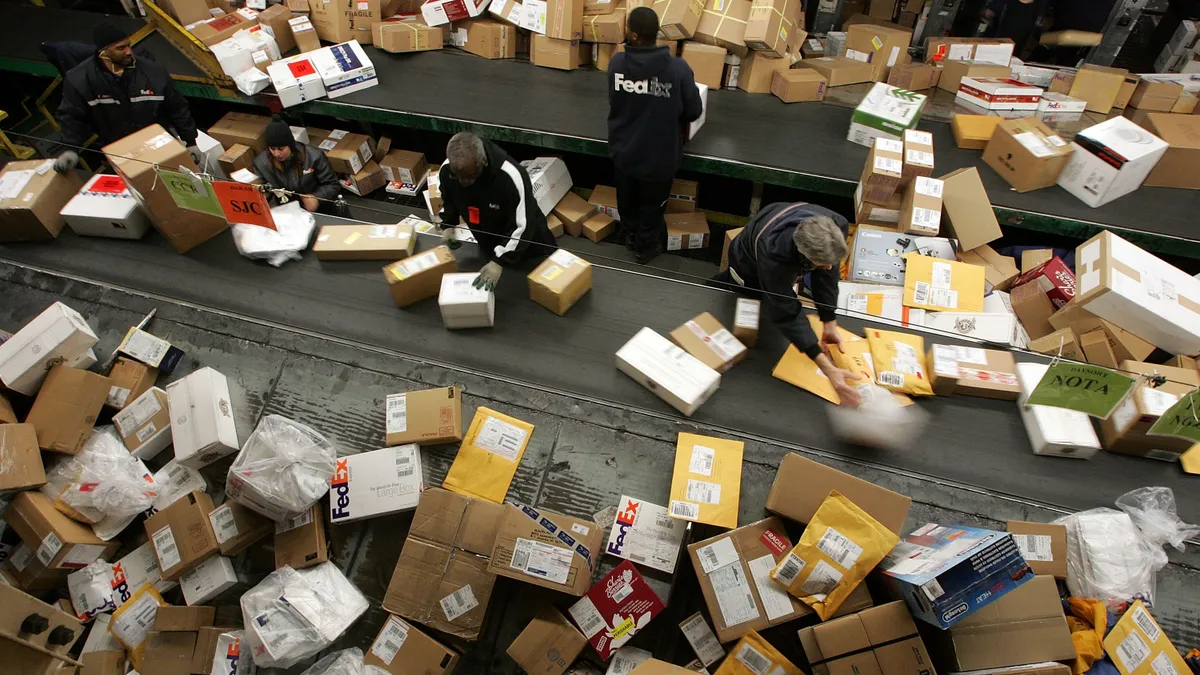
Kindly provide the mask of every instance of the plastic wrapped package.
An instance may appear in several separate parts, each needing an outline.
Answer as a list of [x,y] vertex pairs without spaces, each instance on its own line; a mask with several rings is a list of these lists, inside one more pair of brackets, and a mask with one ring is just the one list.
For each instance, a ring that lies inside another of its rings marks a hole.
[[56,508],[75,520],[95,525],[109,517],[118,523],[125,521],[117,533],[138,514],[150,507],[157,496],[155,483],[143,464],[131,455],[112,426],[95,428],[79,455],[61,457],[47,472],[47,481],[41,490],[54,504]]
[[293,201],[270,209],[277,229],[272,230],[254,225],[235,223],[231,228],[236,246],[242,255],[254,259],[263,259],[272,265],[278,267],[289,260],[301,260],[301,253],[308,248],[315,228],[315,217],[303,209],[299,201]]
[[277,522],[281,522],[308,509],[327,493],[335,468],[336,450],[322,435],[307,426],[278,415],[268,415],[262,419],[237,456],[228,472],[226,490],[227,496]]
[[158,495],[150,509],[145,514],[149,516],[162,510],[182,497],[194,491],[207,492],[208,486],[207,481],[200,472],[180,464],[173,458],[153,475],[157,487]]
[[[119,535],[136,519],[138,515],[110,515],[104,517],[100,522],[92,525],[93,532],[96,536],[105,541],[110,541]],[[135,457],[134,459],[142,476],[143,480],[153,482],[157,493],[159,487],[143,460]]]
[[68,575],[67,580],[70,601],[77,617],[84,622],[91,620],[100,613],[114,610],[116,606],[112,598],[113,573],[111,564],[102,560],[96,560],[85,567],[77,570]]
[[1178,517],[1173,490],[1165,487],[1145,487],[1134,490],[1123,495],[1116,500],[1117,507],[1128,514],[1143,536],[1149,543],[1157,548],[1168,544],[1180,552],[1185,550],[1184,541],[1200,535],[1200,526],[1185,523]]
[[244,631],[238,630],[223,633],[218,636],[216,647],[212,656],[213,660],[211,673],[220,673],[228,675],[255,675],[257,668],[248,651],[241,648],[245,637]]
[[844,442],[881,449],[905,449],[921,434],[929,418],[929,414],[880,386],[860,385],[857,389],[863,401],[856,409],[842,406],[827,406],[834,434]]
[[271,81],[268,75],[256,68],[252,68],[239,74],[233,78],[236,86],[242,93],[248,96],[252,96],[264,90],[271,85]]
[[355,647],[328,654],[306,670],[300,675],[364,675],[365,671],[363,652]]
[[300,571],[284,566],[274,571],[256,586],[242,595],[241,602],[247,642],[255,664],[262,667],[288,668],[326,648],[346,631],[368,608],[368,601],[345,577],[335,565],[329,562]]

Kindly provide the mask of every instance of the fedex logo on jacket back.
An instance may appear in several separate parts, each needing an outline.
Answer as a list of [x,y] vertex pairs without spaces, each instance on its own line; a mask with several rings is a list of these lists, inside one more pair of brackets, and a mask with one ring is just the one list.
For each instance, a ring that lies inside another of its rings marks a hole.
[[629,93],[666,98],[670,98],[672,83],[668,82],[661,82],[656,76],[647,79],[637,80],[626,79],[623,74],[618,72],[614,74],[614,90]]
[[339,458],[336,462],[335,472],[331,479],[331,500],[332,504],[331,519],[336,521],[350,516],[349,507],[350,503],[348,483],[348,460]]

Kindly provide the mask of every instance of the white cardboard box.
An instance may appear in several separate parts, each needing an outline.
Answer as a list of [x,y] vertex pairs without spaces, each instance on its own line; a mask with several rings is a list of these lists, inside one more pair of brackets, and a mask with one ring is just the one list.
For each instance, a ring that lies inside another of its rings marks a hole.
[[190,606],[207,603],[238,583],[238,579],[231,561],[228,557],[217,555],[210,558],[191,571],[184,574],[179,581],[182,590],[186,605]]
[[956,98],[989,110],[1025,110],[1036,111],[1044,93],[1044,89],[1010,79],[962,77]]
[[171,426],[175,457],[180,464],[198,470],[221,458],[238,452],[239,445],[227,380],[223,374],[206,367],[168,385],[166,389],[172,418]]
[[356,39],[312,52],[312,63],[322,79],[325,90],[329,98],[336,98],[378,85],[377,73],[374,66]]
[[1017,320],[1014,315],[1006,313],[967,313],[945,312],[926,312],[923,326],[944,335],[948,333],[968,339],[1011,345],[1016,338]]
[[650,328],[643,328],[616,353],[617,368],[654,393],[685,415],[691,416],[720,386],[721,375]]
[[60,210],[60,214],[69,227],[78,235],[130,239],[140,239],[150,227],[150,221],[120,176],[99,174],[91,177],[80,191]]
[[88,367],[82,363],[95,363],[95,358],[88,354],[98,339],[81,315],[61,302],[56,302],[49,307],[0,345],[0,381],[9,388],[20,393],[32,396],[36,394],[50,367],[64,362],[73,367]]
[[[113,422],[121,439],[134,457],[146,460],[154,458],[172,442],[167,393],[158,387],[152,387],[145,392],[113,417]],[[164,417],[168,421],[164,424],[156,424],[155,417]]]
[[151,583],[161,594],[176,587],[176,582],[163,580],[152,542],[148,541],[113,564],[113,602],[118,608],[126,601],[145,583]]
[[533,195],[543,213],[548,215],[572,186],[572,180],[565,163],[562,159],[555,157],[540,157],[533,160],[528,160],[521,163],[529,175],[533,189]]
[[196,146],[204,156],[200,168],[201,172],[211,174],[218,178],[228,178],[219,163],[219,158],[226,151],[222,144],[202,130],[198,130]]
[[462,329],[490,327],[494,326],[495,298],[494,292],[475,288],[472,284],[479,275],[475,273],[450,273],[442,276],[439,297],[439,303],[445,329]]
[[476,17],[483,13],[489,4],[489,0],[434,0],[421,5],[421,12],[426,24],[433,27]]
[[904,290],[902,286],[895,286],[867,283],[856,283],[841,281],[839,285],[838,308],[844,312],[859,318],[867,315],[876,317],[886,324],[900,327],[917,326],[923,325],[926,314],[925,310],[910,308],[903,305]]
[[622,494],[618,502],[616,515],[610,531],[605,552],[616,557],[626,559],[670,574],[674,573],[687,524],[684,520],[670,517],[667,508]]
[[1034,454],[1085,459],[1091,458],[1100,448],[1100,444],[1088,415],[1074,410],[1046,406],[1026,405],[1026,401],[1047,371],[1049,365],[1033,363],[1017,363],[1017,374],[1021,389],[1021,395],[1017,403],[1020,414],[1030,440]]
[[1115,117],[1078,133],[1070,145],[1074,150],[1056,183],[1091,207],[1101,206],[1138,189],[1169,147],[1167,143],[1123,117]]
[[423,487],[423,472],[419,447],[413,443],[338,458],[329,493],[330,511],[330,523],[337,524],[411,510],[417,507]]
[[254,67],[254,62],[251,49],[235,35],[210,46],[210,50],[218,62],[225,74],[232,78]]
[[1038,104],[1037,109],[1040,112],[1081,113],[1085,111],[1087,102],[1083,100],[1074,98],[1064,94],[1053,92],[1044,92]]
[[[284,107],[289,107],[326,96],[324,83],[314,64],[314,51],[272,63],[266,70]],[[307,144],[307,129],[299,127],[304,133],[305,139],[303,143]]]

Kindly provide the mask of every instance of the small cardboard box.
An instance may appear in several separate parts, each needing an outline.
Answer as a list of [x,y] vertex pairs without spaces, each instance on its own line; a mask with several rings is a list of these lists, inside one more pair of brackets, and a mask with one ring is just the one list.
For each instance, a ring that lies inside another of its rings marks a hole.
[[55,302],[0,345],[0,380],[9,389],[30,396],[36,396],[48,373],[55,364],[77,365],[84,367],[83,362],[89,355],[98,338],[81,315],[61,302]]
[[1001,121],[983,153],[983,161],[998,173],[1018,192],[1026,192],[1055,185],[1060,174],[1073,153],[1071,146],[1036,118],[1021,118]]
[[748,20],[752,10],[752,3],[748,0],[737,0],[732,2],[710,2],[705,5],[703,13],[692,40],[696,43],[701,43],[727,50],[740,57],[746,55],[745,33]]
[[552,213],[546,216],[547,226],[553,236],[557,239],[565,234],[565,230],[561,221],[558,217]]
[[413,443],[424,446],[462,441],[462,390],[456,386],[436,388],[388,395],[385,403],[386,431],[386,443],[391,446]]
[[289,28],[300,53],[308,53],[321,49],[320,37],[310,19],[306,16],[294,17],[288,21]]
[[582,223],[582,232],[583,236],[592,241],[597,243],[603,240],[612,233],[616,229],[616,225],[613,219],[604,213],[595,213]]
[[1022,273],[1029,271],[1054,257],[1054,253],[1052,249],[1029,249],[1022,251],[1020,268]]
[[711,314],[704,312],[669,333],[670,340],[709,367],[721,373],[726,372],[744,358],[747,352],[746,347],[740,342],[718,321]]
[[182,465],[198,470],[225,456],[238,452],[240,446],[226,376],[206,366],[167,386],[168,406],[173,418],[171,428],[175,459]]
[[904,147],[902,141],[891,138],[875,138],[869,153],[860,181],[863,200],[878,203],[886,203],[892,198],[901,182],[903,170]]
[[[1017,372],[1022,392],[1018,404],[1018,409],[1027,432],[1034,454],[1041,455],[1088,459],[1100,450],[1100,444],[1089,416],[1082,412],[1046,406],[1028,405],[1024,402],[1044,376],[1048,368],[1047,364],[1017,363]],[[1062,344],[1062,357],[1078,360],[1084,360],[1070,328],[1064,330],[1030,344],[1031,349],[1045,353],[1057,354]]]
[[577,602],[568,609],[571,618],[599,655],[601,659],[607,661],[621,643],[627,642],[620,637],[632,637],[642,630],[657,616],[663,613],[667,608],[631,562],[623,561],[602,578]]
[[671,517],[729,528],[736,527],[741,486],[741,471],[744,448],[743,442],[680,432],[677,442],[669,508]]
[[1008,256],[1001,255],[989,246],[985,244],[970,251],[963,251],[958,254],[958,259],[962,262],[983,267],[985,272],[985,291],[989,293],[994,290],[1007,291],[1020,275],[1020,271],[1017,267],[1014,259]]
[[910,498],[816,462],[795,453],[788,453],[782,460],[766,502],[766,510],[797,522],[808,523],[826,497],[834,490],[844,495],[890,530],[899,534],[904,526],[912,502]]
[[239,144],[250,149],[255,154],[266,150],[265,131],[271,118],[265,116],[236,112],[228,112],[206,132],[220,142],[225,148],[230,149]]
[[409,53],[441,49],[444,45],[444,32],[441,27],[429,27],[414,16],[405,16],[386,19],[374,24],[372,38],[374,46],[384,51],[392,53]]
[[1015,541],[1023,556],[1035,573],[1041,575],[1048,575],[1065,580],[1067,576],[1067,534],[1066,527],[1062,525],[1009,520],[1006,526],[1007,531],[1012,534]]
[[419,629],[396,616],[390,615],[363,660],[364,665],[372,666],[392,675],[402,675],[414,671],[429,675],[441,675],[453,672],[460,657],[456,652],[424,634]]
[[359,196],[365,196],[387,185],[388,181],[378,163],[372,160],[365,163],[362,169],[354,174],[342,178],[341,183],[347,190]]
[[216,608],[209,606],[188,607],[184,606],[164,605],[159,608],[155,618],[153,630],[161,632],[197,632],[204,627],[211,627],[214,621]]
[[418,185],[428,173],[428,167],[423,153],[396,149],[391,149],[378,162],[388,182],[399,182],[412,185]]
[[1030,337],[1035,340],[1048,336],[1055,331],[1049,320],[1055,311],[1053,304],[1043,288],[1037,283],[1028,283],[1013,287],[1010,297],[1013,310]]
[[616,353],[617,368],[651,391],[685,415],[692,415],[719,387],[721,375],[665,338],[649,328],[643,328]]
[[735,316],[733,324],[733,335],[748,348],[753,347],[758,339],[761,311],[761,303],[758,299],[738,298],[735,307]]
[[597,185],[593,190],[588,200],[599,211],[618,221],[620,220],[616,191],[614,187],[601,185]]
[[[711,89],[721,89],[727,49],[723,47],[689,41],[684,43],[682,58],[692,68],[696,82],[705,84]],[[748,9],[750,3],[746,0],[741,0]]]
[[322,225],[312,249],[317,260],[391,260],[404,259],[411,255],[415,247],[416,238],[413,226],[404,222],[393,225]]
[[942,197],[944,186],[941,180],[924,176],[920,176],[909,183],[904,190],[898,226],[903,233],[927,236],[939,235],[942,211]]
[[724,238],[720,268],[720,272],[724,272],[729,266],[729,253],[730,247],[736,238],[745,228],[727,229]]
[[1112,659],[1121,675],[1146,675],[1163,671],[1188,672],[1188,667],[1175,647],[1147,609],[1141,600],[1136,600],[1105,638],[1103,643],[1105,651]]
[[959,90],[961,82],[965,77],[980,78],[1006,78],[1011,76],[1011,70],[1008,65],[1004,65],[966,60],[954,60],[944,62],[941,71],[937,88],[955,95]]
[[533,65],[564,70],[575,70],[583,64],[583,54],[590,51],[590,47],[577,39],[571,40],[552,38],[536,33],[532,35],[530,61]]
[[842,56],[825,56],[817,58],[804,59],[796,64],[797,68],[813,69],[825,78],[828,87],[836,87],[873,81],[872,76],[873,71],[870,64],[865,63]]
[[1159,79],[1153,76],[1141,76],[1139,81],[1129,102],[1128,106],[1143,111],[1170,112],[1184,92],[1182,84],[1172,79]]
[[745,46],[772,59],[784,59],[788,53],[798,51],[794,48],[804,41],[807,34],[797,23],[798,19],[802,21],[802,8],[800,0],[762,0],[754,3],[749,14],[744,35]]
[[790,66],[790,60],[782,58],[770,58],[761,51],[751,51],[740,63],[736,84],[737,88],[748,93],[766,94],[771,92],[773,77],[776,72],[787,70]]
[[888,85],[911,91],[921,91],[931,89],[938,85],[941,75],[941,70],[932,64],[918,63],[903,64],[892,67],[886,81]]
[[23,490],[37,489],[47,482],[42,458],[38,444],[36,431],[32,424],[18,424],[14,422],[0,424],[0,456],[6,459],[0,465],[0,494]]
[[935,166],[933,140],[933,136],[930,132],[908,129],[903,133],[903,145],[904,149],[902,183],[906,183],[920,176],[932,176]]
[[952,130],[958,147],[962,149],[984,150],[992,137],[1002,118],[993,116],[955,114],[951,122]]
[[813,101],[820,101],[824,99],[827,81],[818,71],[811,69],[791,69],[775,72],[772,79],[771,91],[776,97],[786,103]]
[[145,520],[145,532],[153,543],[163,579],[175,581],[207,559],[218,554],[220,547],[208,516],[214,507],[208,495],[202,492],[193,492]]
[[329,561],[329,555],[322,504],[318,503],[305,513],[291,520],[276,524],[274,542],[276,568],[287,566],[297,569],[310,567]]
[[419,447],[414,444],[407,444],[337,458],[329,494],[331,523],[338,524],[412,510],[417,506],[423,486],[423,472]]
[[500,523],[488,568],[491,573],[578,596],[583,596],[591,585],[591,573],[601,551],[604,529],[595,523],[531,507],[507,504],[504,518]]
[[592,265],[565,249],[559,249],[552,254],[527,276],[531,300],[562,316],[592,288]]
[[371,139],[367,135],[350,133],[343,130],[333,130],[328,137],[317,144],[318,149],[325,151],[327,157],[335,173],[345,176],[359,173],[374,157]]
[[534,425],[485,407],[480,406],[477,410],[465,437],[443,483],[444,488],[472,497],[502,503],[506,497],[509,487],[535,429]]
[[122,411],[113,416],[112,421],[126,447],[134,457],[148,460],[156,456],[171,444],[171,413],[168,407],[168,398],[166,392],[154,386],[131,403]]
[[[1116,117],[1079,132],[1070,145],[1074,151],[1058,180],[1059,185],[1091,207],[1098,207],[1136,190],[1155,167],[1168,148],[1167,143],[1123,117]],[[1114,156],[1122,157],[1125,161],[1114,167],[1108,159]]]
[[594,206],[573,192],[567,191],[554,207],[553,214],[557,216],[563,224],[566,233],[576,237],[582,236],[582,223],[597,211]]
[[983,268],[968,264],[910,253],[906,255],[905,286],[904,304],[909,307],[925,309],[930,311],[983,312],[984,272]]
[[223,504],[212,510],[208,517],[219,546],[221,555],[231,557],[236,556],[274,531],[274,522],[243,505],[230,499]]
[[815,675],[844,675],[848,673],[870,673],[894,675],[924,675],[933,672],[932,662],[913,620],[903,602],[896,601],[873,607],[811,627],[802,628],[799,632],[800,641]]
[[1112,68],[1085,63],[1076,73],[1070,89],[1067,93],[1071,97],[1085,101],[1087,111],[1105,114],[1110,112],[1125,82],[1128,71],[1122,68]]
[[667,232],[667,251],[703,249],[707,246],[710,232],[706,215],[701,210],[688,213],[668,213],[665,217]]
[[193,606],[208,603],[237,584],[238,580],[230,558],[216,554],[208,558],[193,569],[183,574],[178,582],[187,606]]
[[961,394],[1001,400],[1016,401],[1021,393],[1016,373],[1016,364],[1011,352],[939,344],[931,345],[928,357],[930,381],[935,393],[939,395]]
[[[694,181],[676,178],[672,182],[668,197],[667,214],[690,213],[697,211],[698,191],[698,183]],[[619,221],[619,216],[612,216]]]
[[[895,26],[864,23],[853,25],[846,29],[846,56],[870,63],[873,70],[872,79],[878,82],[886,82],[893,67],[907,64],[910,60],[908,48],[912,40],[912,32]],[[888,21],[893,17],[887,16]]]
[[58,365],[49,370],[25,421],[36,429],[39,446],[46,451],[74,455],[79,453],[90,436],[112,385],[109,378],[88,371],[76,369],[65,365]]
[[395,303],[397,307],[404,307],[439,294],[443,275],[457,271],[457,261],[449,248],[443,245],[384,267],[383,270]]
[[539,610],[536,616],[508,647],[506,653],[527,673],[537,673],[541,675],[562,675],[588,645],[587,639],[557,610],[548,605]]
[[41,492],[20,492],[13,498],[4,514],[4,520],[29,547],[35,560],[33,565],[49,569],[78,569],[86,566],[98,558],[106,558],[117,551],[120,545],[118,541],[106,542],[98,538],[90,527],[73,520],[55,509],[52,502]]
[[218,163],[228,176],[241,169],[253,170],[252,164],[256,154],[254,150],[247,146],[238,143],[231,146],[222,153],[218,159]]
[[1147,130],[1160,138],[1168,144],[1168,149],[1144,181],[1144,185],[1200,190],[1200,171],[1195,170],[1200,166],[1200,116],[1194,115],[1187,116],[1181,115],[1152,113],[1147,116]]
[[961,250],[972,250],[1000,238],[1002,233],[977,169],[973,167],[967,167],[943,176],[943,235],[958,240]]

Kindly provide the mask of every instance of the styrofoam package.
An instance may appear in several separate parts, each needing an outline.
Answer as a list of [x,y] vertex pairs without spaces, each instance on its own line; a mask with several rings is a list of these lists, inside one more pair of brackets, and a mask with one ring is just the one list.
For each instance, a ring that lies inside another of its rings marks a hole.
[[1048,364],[1022,362],[1016,364],[1018,381],[1021,388],[1018,409],[1027,432],[1034,454],[1085,459],[1092,457],[1100,448],[1100,443],[1087,413],[1061,408],[1026,404],[1026,401],[1048,370]]
[[282,521],[309,508],[327,493],[336,467],[336,449],[321,434],[307,426],[278,415],[269,415],[262,418],[229,469],[226,487],[227,496],[277,522]]
[[364,663],[364,657],[362,651],[356,648],[350,648],[335,652],[325,656],[303,672],[301,675],[363,675]]
[[259,226],[237,223],[232,224],[233,238],[240,254],[252,259],[263,259],[273,266],[278,267],[289,260],[300,260],[302,252],[309,247],[315,227],[315,216],[303,209],[299,201],[293,201],[270,209],[277,229],[273,230]]
[[77,618],[84,622],[91,620],[101,613],[114,610],[116,606],[112,598],[112,565],[103,560],[97,560],[69,574],[67,578],[69,597]]
[[1099,508],[1073,514],[1054,521],[1066,526],[1068,538],[1067,553],[1068,573],[1067,586],[1073,596],[1102,600],[1111,609],[1119,613],[1132,599],[1141,599],[1153,606],[1155,593],[1156,573],[1167,561],[1165,553],[1148,545],[1128,514],[1108,508]]
[[105,518],[124,519],[133,517],[149,508],[158,494],[152,479],[147,480],[145,466],[130,454],[112,426],[95,428],[78,455],[61,457],[46,473],[47,481],[41,490],[54,504],[57,509],[72,518],[90,524],[101,523]]
[[174,458],[153,475],[157,488],[158,495],[153,504],[146,512],[147,516],[157,513],[187,494],[195,491],[208,492],[208,486],[207,481],[199,471],[180,464]]
[[139,239],[150,229],[150,220],[121,177],[115,175],[95,174],[60,211],[60,215],[77,235],[132,239]]
[[882,387],[867,384],[856,387],[863,401],[857,408],[834,405],[827,406],[831,426],[836,436],[845,442],[869,447],[885,449],[905,449],[921,434],[929,419],[928,413],[914,405],[903,406],[898,398]]

